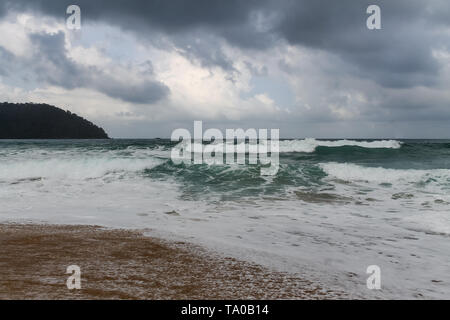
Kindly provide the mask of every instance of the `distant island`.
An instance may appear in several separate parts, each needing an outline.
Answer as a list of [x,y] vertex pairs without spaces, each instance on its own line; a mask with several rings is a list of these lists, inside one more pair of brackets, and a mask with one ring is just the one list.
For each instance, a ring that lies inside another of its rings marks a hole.
[[108,139],[109,137],[104,130],[87,120],[75,114],[47,104],[25,103],[21,104],[9,103],[0,103],[0,139]]

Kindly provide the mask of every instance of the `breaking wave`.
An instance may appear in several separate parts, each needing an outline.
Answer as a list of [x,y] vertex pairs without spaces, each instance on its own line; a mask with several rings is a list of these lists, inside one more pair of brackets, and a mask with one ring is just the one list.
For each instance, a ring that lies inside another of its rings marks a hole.
[[407,182],[405,183],[436,182],[439,184],[450,184],[450,169],[444,169],[421,170],[413,169],[393,169],[378,167],[364,167],[359,165],[348,163],[322,163],[318,165],[327,175],[340,180],[347,181],[364,181],[378,183],[384,183]]
[[162,163],[163,160],[153,158],[143,159],[117,158],[97,157],[89,157],[85,158],[76,158],[68,159],[59,158],[36,160],[30,160],[0,163],[0,181],[5,181],[42,178],[47,179],[84,179],[99,178],[111,173],[130,173],[152,168]]
[[[319,140],[312,138],[305,138],[307,139],[295,140],[283,140],[279,141],[279,149],[280,153],[291,153],[296,152],[307,153],[311,153],[315,152],[317,147],[327,147],[332,148],[350,146],[374,149],[397,149],[401,148],[402,142],[395,140],[360,141],[352,140],[337,140],[333,141]],[[224,153],[242,153],[249,152],[248,148],[250,144],[242,142],[235,145],[232,143],[224,143],[211,144],[218,150],[224,150]],[[189,153],[198,151],[205,147],[199,141],[192,144],[182,141],[174,148],[183,149]],[[259,143],[263,145],[270,145],[270,141],[262,140]],[[255,148],[253,152],[257,152]]]
[[312,138],[306,138],[308,139],[296,140],[286,140],[280,141],[280,152],[283,153],[294,152],[298,152],[311,153],[315,151],[317,147],[334,147],[355,146],[365,148],[376,148],[383,149],[381,148],[397,149],[401,148],[401,142],[394,140],[363,141],[349,140],[341,140],[331,141],[319,140]]

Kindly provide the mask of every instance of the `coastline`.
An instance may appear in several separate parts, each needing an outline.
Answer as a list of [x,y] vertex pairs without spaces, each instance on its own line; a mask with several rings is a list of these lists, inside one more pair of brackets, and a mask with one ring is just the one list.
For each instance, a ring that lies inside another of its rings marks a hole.
[[[3,251],[0,257],[0,299],[170,299],[325,299],[331,297],[339,297],[343,293],[329,292],[309,281],[286,273],[276,272],[255,264],[221,256],[198,246],[183,242],[173,242],[146,236],[140,230],[107,229],[99,226],[2,223],[0,227],[0,243]],[[66,274],[66,268],[71,265],[78,265],[81,270],[81,289],[68,290],[66,281],[70,274]]]

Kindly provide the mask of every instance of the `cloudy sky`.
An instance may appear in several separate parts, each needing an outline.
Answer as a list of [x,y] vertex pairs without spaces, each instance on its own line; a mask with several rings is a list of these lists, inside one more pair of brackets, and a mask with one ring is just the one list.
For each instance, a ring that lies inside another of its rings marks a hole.
[[[290,0],[157,0],[149,1],[127,0],[55,0],[15,1],[0,0],[0,101],[48,103],[76,113],[104,127],[111,137],[169,137],[173,129],[180,127],[191,129],[195,120],[203,120],[205,127],[232,128],[279,128],[281,137],[359,138],[450,138],[450,2],[446,0],[369,0]],[[69,30],[66,26],[66,8],[75,3],[81,8],[81,30]],[[381,7],[381,30],[368,30],[366,7],[375,3]]]

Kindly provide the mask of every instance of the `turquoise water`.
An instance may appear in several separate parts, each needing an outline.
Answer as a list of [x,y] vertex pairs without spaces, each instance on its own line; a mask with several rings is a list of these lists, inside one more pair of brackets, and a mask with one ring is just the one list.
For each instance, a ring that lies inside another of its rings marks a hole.
[[[357,146],[328,147],[318,144],[313,152],[280,152],[280,171],[270,181],[260,175],[260,165],[229,166],[225,165],[177,165],[170,161],[170,150],[177,144],[166,139],[127,140],[27,140],[20,141],[8,140],[0,141],[0,159],[7,162],[25,161],[34,158],[37,163],[53,158],[63,160],[65,150],[71,158],[87,163],[91,159],[106,162],[119,159],[131,161],[148,157],[164,160],[161,164],[155,167],[141,169],[141,175],[153,179],[161,179],[174,178],[181,183],[188,193],[199,196],[207,192],[236,194],[236,196],[255,196],[267,194],[283,195],[288,187],[302,187],[316,189],[328,184],[324,179],[329,174],[319,165],[325,163],[352,164],[366,168],[380,168],[402,170],[434,170],[445,169],[450,170],[450,140],[398,140],[402,145],[398,148],[368,148]],[[113,171],[126,173],[128,168],[113,167]],[[0,173],[0,180],[8,168],[3,164]],[[87,178],[91,168],[85,167]],[[409,181],[424,184],[428,181]],[[441,176],[443,187],[447,181]],[[45,178],[46,172],[42,172],[42,178]],[[21,169],[12,165],[12,169]],[[98,172],[92,171],[93,176]],[[341,140],[326,140],[330,141],[343,141]],[[303,140],[292,140],[299,142]]]

